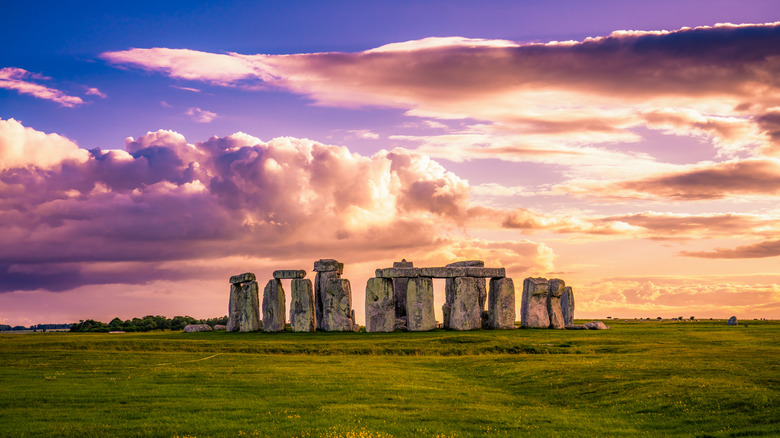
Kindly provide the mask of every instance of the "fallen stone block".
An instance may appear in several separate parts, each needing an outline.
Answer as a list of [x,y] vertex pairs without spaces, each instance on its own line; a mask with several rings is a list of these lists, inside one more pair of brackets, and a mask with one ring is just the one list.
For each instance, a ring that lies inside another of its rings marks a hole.
[[214,331],[219,331],[226,330],[226,325],[216,324],[213,328]]
[[599,330],[610,329],[610,327],[606,325],[601,321],[594,321],[583,324],[584,327],[590,330]]
[[197,332],[199,332],[212,331],[212,327],[207,324],[192,324],[184,327],[184,331],[188,333]]

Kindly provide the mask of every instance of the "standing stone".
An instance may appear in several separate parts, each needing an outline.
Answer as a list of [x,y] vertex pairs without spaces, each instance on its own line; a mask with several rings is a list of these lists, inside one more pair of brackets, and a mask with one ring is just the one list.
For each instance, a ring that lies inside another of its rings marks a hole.
[[241,284],[231,283],[229,302],[228,319],[226,327],[226,331],[230,332],[239,331],[239,321],[241,313],[240,296],[241,298]]
[[515,303],[515,291],[512,278],[492,278],[490,281],[490,286],[488,298],[488,327],[492,329],[514,329],[516,316]]
[[[406,299],[406,295],[409,279],[409,278],[398,277],[392,279],[394,295],[395,318],[397,324],[402,325],[405,329],[408,316],[407,318]],[[393,268],[413,268],[413,262],[407,262],[404,258],[402,261],[393,263]]]
[[392,332],[395,328],[395,318],[394,289],[392,279],[378,278],[371,278],[367,281],[365,302],[366,332]]
[[727,322],[727,325],[732,326],[736,326],[738,325],[738,321],[736,316],[733,316],[729,318]]
[[272,279],[267,284],[264,290],[263,299],[263,328],[265,332],[277,332],[284,331],[285,325],[285,316],[286,312],[285,305],[285,293],[280,279]]
[[549,285],[547,280],[543,278],[525,278],[523,285],[523,292],[521,306],[521,328],[549,328],[550,322],[547,310],[547,295],[549,291]]
[[324,331],[353,331],[351,288],[349,280],[338,278],[331,278],[326,285],[325,293],[323,297],[323,309],[322,307],[323,318],[321,326]]
[[436,323],[433,302],[433,282],[431,278],[427,277],[418,277],[410,279],[408,284],[406,297],[407,317],[408,315],[407,328],[410,331],[423,331],[434,330]]
[[227,331],[236,331],[247,332],[260,330],[261,326],[260,321],[260,306],[258,288],[254,273],[245,273],[231,277],[231,288],[228,315]]
[[565,323],[562,311],[561,300],[565,287],[565,282],[560,279],[551,279],[549,282],[549,290],[546,303],[548,315],[550,319],[549,322],[549,328],[556,329],[565,329]]
[[293,332],[314,332],[316,329],[316,317],[314,305],[314,296],[312,283],[310,279],[300,278],[302,279],[293,279],[291,283],[291,298],[290,319],[291,327]]
[[318,329],[325,329],[322,325],[324,320],[323,313],[323,302],[326,292],[327,285],[330,280],[340,278],[343,271],[343,264],[333,259],[321,259],[314,262],[314,271],[317,272],[315,277],[314,288],[316,323]]
[[[476,278],[479,297],[479,307],[480,311],[484,310],[487,297],[487,290],[486,286],[487,280],[486,278]],[[468,261],[461,261],[448,264],[445,266],[446,268],[467,267],[473,267],[484,268],[484,261],[478,260],[470,260]],[[450,277],[445,280],[445,293],[451,286],[452,280]]]
[[561,305],[563,317],[565,325],[573,325],[575,304],[573,290],[569,285],[564,288],[564,292],[561,298]]
[[477,279],[469,277],[457,277],[452,280],[452,297],[449,321],[449,328],[456,330],[472,330],[481,328],[481,310],[478,306],[479,300],[479,291],[477,285]]

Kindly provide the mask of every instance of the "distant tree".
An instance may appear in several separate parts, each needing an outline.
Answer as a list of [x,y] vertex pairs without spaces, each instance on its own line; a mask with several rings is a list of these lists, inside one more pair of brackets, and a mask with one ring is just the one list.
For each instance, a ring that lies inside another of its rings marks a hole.
[[695,317],[694,316],[690,316],[690,320],[693,321],[695,320]]

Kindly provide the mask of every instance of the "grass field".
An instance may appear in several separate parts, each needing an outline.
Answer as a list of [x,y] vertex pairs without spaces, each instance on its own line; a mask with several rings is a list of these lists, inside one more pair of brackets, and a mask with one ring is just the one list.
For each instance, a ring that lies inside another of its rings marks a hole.
[[749,326],[727,327],[724,321],[640,322],[608,322],[613,329],[604,331],[531,330],[371,334],[363,333],[201,333],[165,332],[134,334],[44,333],[0,336],[0,436],[86,436],[239,437],[245,436],[342,437],[432,436],[437,437],[496,436],[780,436],[780,321],[748,321]]

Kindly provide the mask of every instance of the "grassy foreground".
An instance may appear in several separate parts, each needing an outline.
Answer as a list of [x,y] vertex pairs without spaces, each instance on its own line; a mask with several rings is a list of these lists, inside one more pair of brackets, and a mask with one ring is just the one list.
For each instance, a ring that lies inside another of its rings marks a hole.
[[724,321],[646,322],[608,322],[613,330],[599,331],[532,330],[372,334],[362,333],[201,333],[165,332],[133,334],[46,333],[0,336],[0,436],[91,436],[234,437],[249,436],[299,437],[479,436],[780,436],[780,369],[780,321],[748,321],[749,326],[727,327]]

